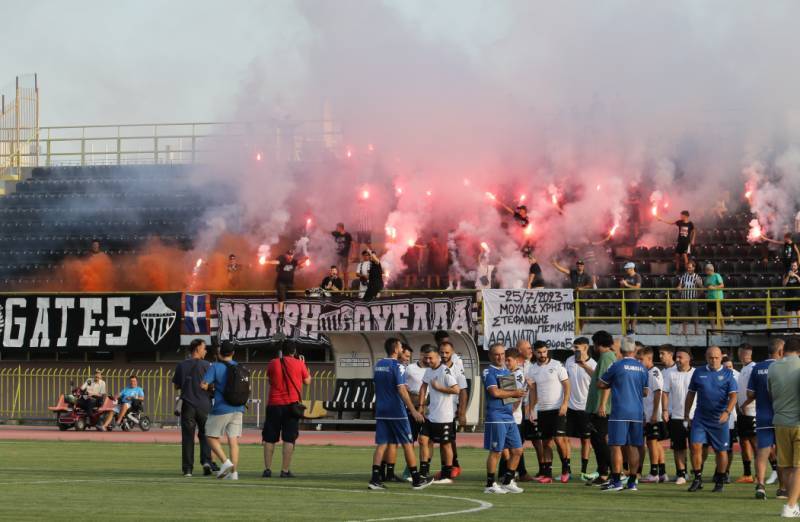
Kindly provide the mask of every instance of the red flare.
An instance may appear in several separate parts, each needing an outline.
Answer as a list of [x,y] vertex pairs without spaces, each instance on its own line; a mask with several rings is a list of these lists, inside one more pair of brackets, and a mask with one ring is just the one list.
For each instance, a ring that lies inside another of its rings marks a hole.
[[262,159],[262,155],[259,151],[256,155],[256,159],[257,161],[261,161]]

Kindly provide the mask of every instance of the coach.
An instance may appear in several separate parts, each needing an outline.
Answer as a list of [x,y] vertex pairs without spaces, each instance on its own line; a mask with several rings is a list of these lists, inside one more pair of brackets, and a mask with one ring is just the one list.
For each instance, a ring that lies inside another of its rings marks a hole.
[[694,480],[687,491],[695,492],[702,488],[703,445],[710,445],[716,453],[716,471],[714,475],[714,492],[722,492],[726,473],[730,443],[730,434],[728,424],[729,417],[737,403],[737,382],[732,370],[722,367],[722,353],[720,347],[712,346],[707,349],[706,354],[707,365],[696,369],[690,381],[684,405],[684,426],[688,426],[692,406],[697,396],[696,411],[691,423],[690,438]]
[[281,478],[293,478],[290,468],[295,443],[299,435],[299,418],[293,412],[292,404],[302,401],[301,390],[303,385],[309,385],[311,381],[310,374],[303,360],[297,357],[296,343],[287,343],[287,350],[281,356],[270,361],[267,371],[269,383],[269,393],[265,419],[262,432],[262,438],[264,449],[264,459],[265,469],[261,477],[268,478],[272,477],[271,466],[275,445],[279,440],[283,440]]
[[177,365],[172,382],[180,392],[180,398],[182,402],[180,410],[180,420],[182,439],[182,470],[185,477],[192,477],[194,458],[194,440],[196,431],[199,440],[200,448],[200,461],[205,475],[210,475],[214,467],[211,456],[211,450],[206,435],[206,421],[211,408],[211,397],[209,393],[201,388],[201,382],[211,364],[205,360],[207,351],[205,342],[201,339],[195,339],[189,344],[190,358],[181,362]]
[[779,468],[787,479],[788,499],[782,511],[782,517],[793,518],[800,518],[800,508],[797,501],[800,496],[800,482],[797,469],[800,465],[800,395],[798,391],[800,387],[800,337],[792,336],[785,342],[783,359],[775,362],[768,369],[768,389],[772,398],[774,411],[773,422],[775,429],[778,463]]

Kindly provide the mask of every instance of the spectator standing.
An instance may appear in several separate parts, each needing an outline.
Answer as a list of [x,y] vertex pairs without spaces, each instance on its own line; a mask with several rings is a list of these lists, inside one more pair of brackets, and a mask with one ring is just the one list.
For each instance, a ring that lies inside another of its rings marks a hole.
[[275,260],[267,262],[270,264],[277,265],[276,291],[279,308],[279,318],[278,316],[279,327],[283,325],[285,301],[289,292],[293,290],[295,272],[305,263],[307,257],[297,258],[293,249],[289,249],[284,255],[280,256]]
[[235,254],[230,254],[228,259],[228,263],[226,268],[228,279],[228,284],[229,288],[234,289],[239,288],[240,283],[242,266],[238,263],[237,258]]
[[[607,440],[608,432],[608,416],[599,414],[601,402],[600,398],[599,377],[605,373],[617,359],[616,355],[613,349],[613,337],[607,332],[602,330],[595,333],[592,337],[594,352],[597,358],[597,365],[592,375],[587,396],[586,412],[590,414],[592,427],[591,438],[591,444],[595,454],[597,465],[597,477],[586,485],[601,485],[608,480],[610,468],[610,451]],[[603,404],[605,413],[609,414],[612,410],[611,404],[607,397]]]
[[210,475],[213,469],[211,451],[206,435],[206,424],[208,415],[211,409],[211,398],[208,392],[201,387],[202,381],[210,366],[209,362],[205,360],[207,350],[205,342],[200,339],[195,339],[189,344],[190,358],[179,363],[176,368],[172,381],[175,387],[180,393],[181,404],[180,413],[180,422],[182,439],[182,470],[185,477],[191,477],[193,471],[196,432],[200,447],[200,462],[203,468],[204,475]]
[[[361,279],[364,292],[362,297],[364,301],[370,301],[379,296],[380,293],[383,288],[383,270],[379,259],[374,250],[364,250],[362,253],[362,262],[359,266],[359,278]],[[364,268],[366,268],[366,273],[362,273]]]
[[332,265],[329,270],[329,274],[322,280],[320,287],[324,290],[328,292],[335,291],[342,291],[344,287],[344,283],[342,279],[339,275],[339,271],[336,265]]
[[[205,390],[214,389],[214,402],[206,423],[206,433],[212,452],[223,462],[216,477],[220,479],[238,480],[239,440],[242,430],[242,419],[245,409],[245,405],[232,405],[225,398],[225,390],[228,379],[231,375],[230,367],[238,364],[234,359],[234,345],[225,340],[219,348],[218,360],[209,367],[201,383],[201,388]],[[230,459],[226,456],[220,441],[223,435],[227,436],[230,454]]]
[[405,287],[409,289],[417,288],[417,284],[419,283],[420,271],[421,253],[423,247],[415,243],[414,245],[409,246],[405,253],[401,256],[401,260],[406,267],[404,273]]
[[696,229],[694,225],[690,220],[690,212],[685,210],[681,212],[680,219],[674,222],[665,219],[659,216],[655,218],[666,224],[675,225],[678,229],[678,234],[675,249],[675,266],[676,272],[680,272],[681,266],[685,267],[688,263],[692,248],[694,246],[696,234]]
[[720,274],[715,272],[713,264],[709,263],[705,265],[705,272],[704,285],[706,289],[706,314],[710,317],[714,317],[718,328],[724,326],[724,322],[722,314],[722,301],[724,298],[724,294],[723,290],[725,286],[723,278]]
[[797,245],[793,240],[792,234],[789,232],[785,232],[783,241],[777,241],[769,238],[763,235],[760,237],[769,243],[779,245],[781,246],[780,258],[784,268],[783,273],[785,274],[790,271],[792,263],[800,261],[800,250]]
[[800,328],[800,271],[798,267],[798,261],[791,261],[788,272],[784,276],[782,284],[786,288],[785,297],[797,300],[786,301],[785,307],[786,313],[790,317],[787,321],[787,327],[792,328],[792,315],[794,319],[795,328]]
[[634,262],[627,262],[624,266],[625,274],[620,281],[620,286],[629,290],[623,292],[623,297],[626,315],[628,320],[627,333],[635,333],[639,306],[640,290],[642,283],[642,276],[636,272],[636,268]]
[[[560,264],[555,258],[551,263],[555,269],[569,277],[570,286],[575,292],[575,297],[580,299],[580,290],[585,290],[593,288],[594,284],[592,276],[586,272],[584,260],[578,260],[574,269],[568,269]],[[576,329],[579,333],[582,329],[580,320],[586,310],[585,305],[579,303],[576,306]]]
[[448,270],[448,253],[447,246],[440,241],[439,234],[434,232],[430,240],[427,245],[428,256],[427,263],[427,287],[430,289],[438,289],[442,288],[442,281],[447,278]]
[[295,478],[290,469],[291,463],[296,440],[299,436],[299,418],[292,414],[292,404],[302,401],[302,386],[311,384],[311,376],[303,360],[298,357],[296,343],[288,343],[287,353],[283,354],[269,362],[267,370],[268,379],[270,384],[268,400],[262,434],[265,470],[262,474],[262,478],[270,478],[272,474],[271,467],[275,446],[279,440],[283,440],[281,478]]
[[695,370],[691,365],[691,353],[687,347],[677,347],[675,354],[676,363],[674,369],[664,372],[664,387],[662,391],[663,409],[667,409],[668,419],[668,427],[673,454],[676,467],[676,485],[686,484],[687,462],[687,450],[689,446],[689,433],[688,426],[695,414],[695,400],[692,404],[687,418],[685,410],[685,400],[688,393],[690,382]]
[[530,265],[529,269],[528,284],[528,289],[540,288],[544,288],[545,284],[542,273],[542,270],[537,260],[531,251],[527,257]]
[[[678,277],[678,282],[677,289],[680,290],[679,297],[682,300],[694,300],[699,298],[699,292],[703,285],[703,280],[695,271],[696,266],[694,261],[688,261],[686,265],[686,271]],[[698,317],[698,303],[695,301],[685,301],[678,304],[678,313],[683,318],[681,322],[681,335],[688,335],[688,320]],[[694,327],[693,330],[694,335],[698,335],[698,323],[696,319],[692,322]]]
[[348,278],[349,259],[351,254],[353,239],[352,235],[346,231],[343,223],[337,223],[335,230],[331,233],[334,239],[337,260],[336,265],[343,276],[344,280],[344,286],[347,286]]
[[768,370],[768,390],[771,397],[774,412],[773,421],[775,432],[779,468],[787,478],[788,500],[782,511],[782,517],[800,518],[800,508],[797,501],[800,496],[800,477],[797,470],[800,466],[800,392],[800,356],[800,337],[796,336],[789,337],[784,346],[784,356],[782,360],[775,361]]

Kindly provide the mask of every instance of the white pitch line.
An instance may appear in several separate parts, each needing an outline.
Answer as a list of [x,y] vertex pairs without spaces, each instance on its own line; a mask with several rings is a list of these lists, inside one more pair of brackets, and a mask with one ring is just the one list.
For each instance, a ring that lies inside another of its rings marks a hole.
[[[227,482],[224,487],[247,488],[264,488],[309,491],[322,491],[342,493],[369,494],[375,496],[381,495],[426,497],[431,498],[462,501],[478,504],[478,506],[467,509],[454,511],[371,519],[352,522],[378,522],[398,520],[408,520],[466,514],[487,510],[493,507],[492,503],[472,498],[412,492],[403,493],[383,492],[372,492],[367,490],[298,486],[284,486],[265,484],[234,484]],[[72,483],[132,483],[141,484],[141,480],[129,479],[77,479],[73,480],[49,480],[0,482],[0,485],[30,485]],[[154,483],[193,487],[202,486],[210,486],[219,487],[220,483],[215,480],[210,480],[189,482],[184,477],[174,479],[149,480],[147,484]]]

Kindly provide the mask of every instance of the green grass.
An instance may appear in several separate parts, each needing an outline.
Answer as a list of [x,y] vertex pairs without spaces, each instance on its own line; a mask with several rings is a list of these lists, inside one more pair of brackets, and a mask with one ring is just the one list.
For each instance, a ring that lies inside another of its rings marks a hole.
[[[327,446],[299,447],[293,467],[298,479],[261,479],[262,461],[260,446],[243,446],[239,482],[220,481],[197,475],[189,480],[180,476],[180,445],[11,441],[0,443],[0,468],[4,472],[0,482],[0,518],[18,520],[72,520],[93,518],[181,520],[366,520],[459,511],[480,507],[479,501],[492,503],[492,507],[475,513],[432,517],[438,520],[618,520],[622,519],[677,521],[690,519],[735,521],[777,517],[783,500],[754,501],[752,485],[729,485],[722,495],[713,495],[709,488],[694,495],[673,484],[641,485],[639,492],[604,493],[579,483],[542,485],[525,484],[525,494],[496,496],[483,494],[485,451],[463,449],[459,451],[464,473],[453,486],[434,486],[417,493],[404,484],[392,484],[388,492],[366,491],[372,449]],[[733,477],[739,476],[741,462],[737,454]],[[772,498],[776,489],[772,486],[767,489]],[[668,454],[668,471],[673,468]],[[532,449],[528,458],[534,460]]]

